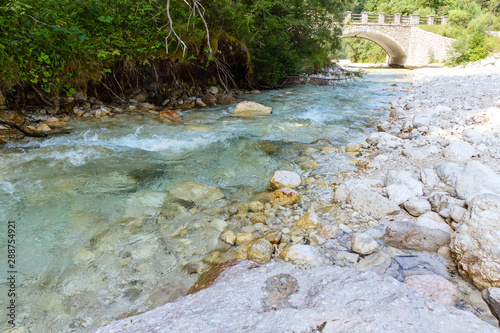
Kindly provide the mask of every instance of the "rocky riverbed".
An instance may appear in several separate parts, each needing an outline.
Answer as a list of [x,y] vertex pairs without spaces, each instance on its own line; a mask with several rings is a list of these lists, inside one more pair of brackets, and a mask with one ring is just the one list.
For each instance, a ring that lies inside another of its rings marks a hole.
[[[497,321],[490,311],[498,310],[498,288],[500,284],[500,162],[500,60],[494,58],[463,68],[421,69],[413,72],[413,85],[403,97],[393,103],[390,119],[377,122],[378,131],[368,136],[365,142],[351,143],[344,147],[334,147],[325,139],[305,146],[297,161],[305,172],[301,175],[283,170],[276,172],[270,182],[269,191],[256,196],[252,202],[228,206],[226,221],[219,221],[220,234],[202,263],[189,263],[185,268],[195,273],[231,258],[241,259],[218,266],[204,275],[191,290],[192,294],[138,316],[111,323],[96,332],[185,331],[256,331],[337,332],[349,329],[355,332],[435,332],[498,331]],[[188,191],[172,191],[184,200],[217,202],[217,189],[191,184]],[[348,154],[355,169],[341,174],[331,172],[340,154]]]

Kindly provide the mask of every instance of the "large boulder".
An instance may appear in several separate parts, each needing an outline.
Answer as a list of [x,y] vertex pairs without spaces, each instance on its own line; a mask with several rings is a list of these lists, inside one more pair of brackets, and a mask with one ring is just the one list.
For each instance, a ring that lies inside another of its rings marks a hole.
[[483,290],[482,295],[483,300],[486,302],[492,314],[500,321],[500,288],[490,287],[490,288]]
[[350,191],[347,202],[351,204],[354,210],[365,213],[372,216],[377,217],[383,217],[389,215],[396,214],[400,212],[399,206],[393,202],[379,194],[370,190],[363,186],[358,185]]
[[244,101],[239,103],[238,103],[233,111],[233,115],[242,117],[246,118],[250,118],[258,116],[263,116],[268,115],[272,113],[272,107],[267,107],[258,103],[250,101]]
[[450,246],[456,260],[458,268],[461,274],[468,278],[480,289],[484,289],[490,287],[500,287],[500,196],[489,193],[476,195],[469,204],[468,210],[457,227],[452,237]]
[[434,301],[391,277],[378,275],[373,272],[360,272],[353,269],[329,266],[300,270],[288,263],[271,263],[259,265],[253,261],[241,260],[221,265],[200,284],[204,289],[139,315],[113,322],[96,330],[95,333],[142,332],[172,333],[183,332],[203,333],[222,332],[322,332],[326,333],[341,332],[363,333],[374,332],[388,332],[493,333],[499,330],[469,312],[450,307]]
[[456,182],[456,191],[458,196],[468,202],[476,195],[480,193],[493,193],[500,194],[500,176],[495,173],[491,168],[477,161],[470,161],[458,175]]
[[170,191],[170,195],[178,199],[192,202],[198,204],[208,205],[212,203],[225,197],[224,193],[218,188],[213,186],[208,185],[194,182],[190,181],[187,181],[182,183]]

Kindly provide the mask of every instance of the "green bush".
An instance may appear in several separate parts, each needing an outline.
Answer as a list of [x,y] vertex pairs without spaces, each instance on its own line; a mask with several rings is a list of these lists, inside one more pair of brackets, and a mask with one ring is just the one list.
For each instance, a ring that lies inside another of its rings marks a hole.
[[467,27],[470,17],[469,13],[467,11],[459,9],[454,9],[456,10],[451,10],[448,14],[449,18],[448,19],[451,24],[455,24],[463,27]]

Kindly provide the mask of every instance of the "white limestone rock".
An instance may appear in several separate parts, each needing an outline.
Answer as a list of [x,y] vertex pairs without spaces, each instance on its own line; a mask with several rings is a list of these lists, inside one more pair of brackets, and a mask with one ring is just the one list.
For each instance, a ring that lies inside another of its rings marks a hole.
[[473,129],[466,129],[462,134],[462,138],[466,141],[472,144],[479,144],[484,141],[484,136],[479,132]]
[[431,210],[431,206],[429,202],[427,200],[423,199],[417,199],[413,200],[410,200],[404,203],[404,207],[408,212],[410,214],[417,217]]
[[449,144],[443,151],[444,157],[450,159],[458,161],[464,161],[469,159],[474,156],[476,152],[473,146],[467,142],[461,141],[456,141]]
[[450,209],[450,216],[452,220],[458,223],[459,222],[460,222],[467,211],[467,209],[463,208],[464,207],[453,205]]
[[500,194],[500,176],[495,173],[491,168],[477,161],[470,161],[458,175],[455,188],[458,196],[468,202],[476,195],[480,193],[493,193]]
[[425,126],[429,126],[431,122],[431,120],[428,116],[424,115],[415,115],[412,122],[413,126],[414,127],[416,128]]
[[364,255],[368,255],[373,253],[379,250],[379,245],[369,234],[365,233],[357,233],[352,236],[351,249],[352,251]]
[[428,150],[417,148],[406,148],[408,149],[404,149],[402,152],[403,155],[411,158],[417,160],[422,160],[428,158],[430,155],[430,151]]
[[365,186],[360,185],[353,188],[350,193],[346,201],[351,204],[354,210],[365,213],[372,216],[377,217],[383,217],[387,215],[390,215],[399,213],[400,209],[398,205],[388,199],[377,193],[369,190]]
[[463,168],[458,165],[459,164],[453,163],[441,163],[435,167],[435,170],[438,176],[441,180],[444,183],[450,186],[455,186],[458,175],[461,171]]
[[275,171],[270,181],[271,185],[274,189],[287,188],[295,188],[301,185],[301,178],[297,173],[289,171],[281,170],[277,170],[279,171]]
[[424,186],[429,188],[433,188],[439,185],[440,180],[437,174],[434,170],[435,169],[428,168],[424,168],[420,173],[420,179]]
[[171,333],[260,332],[264,333],[279,332],[316,332],[321,325],[323,333],[344,332],[360,333],[385,332],[493,333],[499,331],[470,312],[446,306],[427,297],[391,277],[378,275],[373,272],[360,272],[354,269],[331,266],[325,266],[307,270],[299,270],[291,264],[279,262],[260,265],[248,260],[244,260],[226,269],[215,278],[215,282],[207,288],[139,315],[113,322],[96,330],[95,333],[140,333],[144,332]]
[[491,193],[477,194],[470,202],[467,212],[457,227],[452,237],[450,247],[454,254],[460,273],[470,279],[480,289],[491,287],[500,287],[500,196]]
[[365,140],[373,146],[376,146],[380,148],[395,148],[400,146],[403,144],[401,139],[388,133],[382,132],[375,132],[377,133],[373,133]]
[[414,179],[410,173],[405,171],[397,171],[391,170],[387,172],[386,179],[386,183],[387,187],[386,189],[389,199],[399,205],[413,197],[418,197],[423,195],[423,184],[418,181],[419,180]]
[[443,210],[444,209],[448,209],[452,207],[453,206],[463,206],[465,205],[465,201],[451,197],[449,193],[445,192],[436,192],[429,195],[427,199],[431,205],[431,207],[434,212],[439,212]]
[[284,249],[283,250],[280,255],[284,261],[289,261],[296,265],[304,267],[316,267],[321,265],[324,262],[315,246],[308,245],[297,244],[295,245],[289,246]]
[[433,219],[426,216],[424,216],[425,214],[424,215],[420,216],[415,223],[418,225],[431,229],[436,229],[441,230],[450,234],[454,231],[451,228],[445,221],[441,219],[441,221],[436,221],[436,219]]

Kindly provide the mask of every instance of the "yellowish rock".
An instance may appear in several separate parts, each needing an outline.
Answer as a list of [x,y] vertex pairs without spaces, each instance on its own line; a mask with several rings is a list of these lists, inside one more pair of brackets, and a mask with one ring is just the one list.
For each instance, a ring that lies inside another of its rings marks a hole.
[[39,130],[46,132],[51,131],[51,128],[45,123],[41,123],[39,127]]
[[258,201],[255,201],[250,203],[248,208],[252,211],[255,212],[260,212],[264,210],[264,204],[262,202]]
[[250,118],[258,116],[263,116],[268,115],[272,113],[272,107],[267,107],[258,103],[250,101],[244,101],[239,103],[238,103],[233,111],[233,115],[242,117],[246,118]]
[[311,160],[304,162],[300,165],[303,170],[313,170],[318,168],[319,167],[317,163],[315,161]]
[[236,243],[238,246],[247,244],[251,243],[254,238],[254,236],[252,233],[244,232],[242,233],[237,233],[236,236]]
[[357,152],[361,149],[362,145],[361,143],[349,143],[346,147],[346,152]]
[[337,148],[331,147],[322,147],[321,150],[321,152],[326,153],[332,153],[337,151]]
[[264,238],[268,240],[271,244],[278,244],[280,241],[282,236],[282,232],[279,230],[273,230],[275,231],[270,231],[265,234]]
[[297,192],[292,189],[288,188],[283,188],[275,191],[271,194],[270,199],[270,203],[273,205],[279,205],[284,206],[291,205],[296,203],[300,200],[300,196]]
[[267,240],[262,238],[258,238],[251,242],[249,246],[247,251],[248,259],[257,261],[262,263],[266,263],[270,261],[273,251],[273,247],[271,243]]
[[222,233],[220,238],[225,242],[231,245],[234,245],[236,241],[236,236],[233,231],[229,230],[227,230]]
[[300,228],[307,229],[316,228],[320,226],[320,220],[318,216],[315,212],[311,211],[309,211],[301,217],[296,223],[296,226]]

